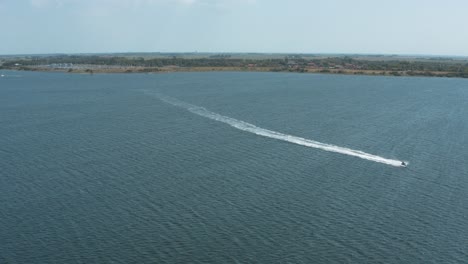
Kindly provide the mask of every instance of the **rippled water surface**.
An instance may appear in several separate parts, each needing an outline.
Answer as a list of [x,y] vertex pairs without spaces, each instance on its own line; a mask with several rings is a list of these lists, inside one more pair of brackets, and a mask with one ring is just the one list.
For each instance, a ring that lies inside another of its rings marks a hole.
[[[91,75],[0,71],[4,76],[0,78],[0,263],[380,263],[468,263],[468,81],[461,79],[350,76],[271,73],[183,73],[144,75]],[[295,137],[367,153],[390,160],[409,160],[409,166],[404,168],[294,143]],[[230,124],[231,119],[282,135],[287,138],[271,138]],[[194,110],[171,104],[171,100],[199,107]],[[211,114],[200,115],[201,108]]]

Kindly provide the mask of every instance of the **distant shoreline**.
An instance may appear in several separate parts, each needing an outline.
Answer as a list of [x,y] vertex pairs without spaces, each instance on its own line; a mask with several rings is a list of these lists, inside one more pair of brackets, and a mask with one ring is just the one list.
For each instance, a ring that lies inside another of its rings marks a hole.
[[14,67],[8,68],[4,67],[0,69],[8,70],[25,71],[52,72],[74,73],[81,74],[95,74],[136,73],[164,73],[187,72],[272,72],[295,73],[316,73],[342,75],[357,75],[378,76],[425,77],[443,77],[466,78],[468,77],[454,76],[449,76],[450,72],[434,72],[422,71],[420,72],[414,71],[410,73],[403,71],[388,71],[366,70],[351,70],[347,69],[343,70],[329,69],[306,69],[302,71],[278,70],[274,68],[268,67],[245,68],[243,67],[188,67],[172,69],[164,68],[129,67],[109,68],[78,69],[47,68],[43,67]]
[[360,56],[344,56],[324,57],[301,55],[287,55],[283,57],[272,57],[268,55],[230,54],[219,54],[202,57],[195,57],[191,55],[169,55],[156,57],[152,56],[143,57],[104,55],[64,55],[42,56],[31,56],[7,58],[0,58],[0,69],[52,72],[87,73],[158,73],[181,72],[221,72],[225,71],[248,72],[282,72],[313,73],[357,75],[394,76],[456,77],[468,79],[468,60],[457,60],[446,58],[423,58]]

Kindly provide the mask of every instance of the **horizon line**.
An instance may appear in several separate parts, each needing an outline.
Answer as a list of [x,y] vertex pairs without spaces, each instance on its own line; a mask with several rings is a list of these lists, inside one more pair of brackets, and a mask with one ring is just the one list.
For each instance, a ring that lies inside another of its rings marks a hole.
[[110,54],[178,54],[248,54],[271,55],[339,55],[370,56],[387,56],[410,57],[420,57],[424,56],[429,57],[461,58],[468,58],[468,55],[452,55],[430,54],[420,54],[398,53],[365,53],[327,52],[260,52],[241,52],[209,51],[141,51],[118,51],[116,52],[65,52],[43,53],[24,53],[4,54],[0,54],[0,57],[13,56],[31,56],[38,55],[42,56],[53,55],[87,55]]

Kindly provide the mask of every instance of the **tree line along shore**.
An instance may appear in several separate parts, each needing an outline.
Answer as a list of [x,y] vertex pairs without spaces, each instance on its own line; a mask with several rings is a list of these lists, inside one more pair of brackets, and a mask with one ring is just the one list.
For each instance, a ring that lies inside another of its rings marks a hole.
[[349,56],[321,57],[306,57],[298,55],[289,55],[279,58],[261,58],[238,58],[223,54],[203,57],[185,57],[176,55],[163,57],[147,57],[96,55],[67,55],[45,56],[27,56],[19,58],[4,58],[1,63],[0,69],[39,71],[59,71],[83,73],[127,73],[138,72],[142,73],[159,72],[216,71],[245,71],[319,73],[348,74],[407,76],[423,76],[468,78],[468,60],[456,60],[445,58],[413,59],[395,57],[391,58],[368,57],[362,56],[355,58]]

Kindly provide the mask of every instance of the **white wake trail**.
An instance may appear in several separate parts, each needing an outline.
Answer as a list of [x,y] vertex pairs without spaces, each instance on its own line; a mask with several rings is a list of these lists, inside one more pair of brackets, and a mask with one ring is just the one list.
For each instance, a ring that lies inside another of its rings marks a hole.
[[397,167],[406,167],[402,165],[402,161],[392,159],[388,159],[383,157],[371,154],[358,150],[354,150],[349,148],[341,147],[312,140],[285,134],[258,127],[252,124],[229,117],[212,112],[202,107],[197,106],[166,96],[158,94],[154,94],[161,100],[167,103],[187,110],[197,115],[221,122],[243,131],[249,132],[257,135],[288,142],[303,146],[309,147],[356,157],[367,160],[385,164]]

